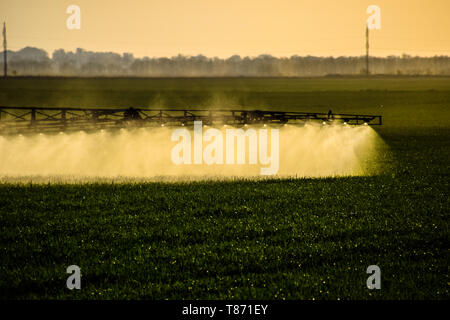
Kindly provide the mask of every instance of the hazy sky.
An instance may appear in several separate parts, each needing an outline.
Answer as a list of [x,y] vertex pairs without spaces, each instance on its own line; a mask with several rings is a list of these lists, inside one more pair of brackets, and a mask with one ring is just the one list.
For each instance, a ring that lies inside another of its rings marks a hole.
[[[89,50],[98,51],[131,52],[137,57],[146,56],[152,57],[202,54],[209,56],[228,57],[234,54],[255,56],[261,54],[271,54],[275,56],[307,55],[332,56],[363,54],[365,49],[364,30],[367,17],[366,8],[371,4],[381,7],[381,30],[371,30],[371,51],[373,55],[381,56],[406,53],[416,55],[450,55],[450,0],[232,0],[38,0],[0,0],[0,21],[7,21],[8,41],[9,49],[16,50],[26,46],[34,46],[47,50],[50,54],[56,49],[74,50],[79,47]],[[66,26],[66,21],[69,16],[66,12],[67,7],[74,4],[81,8],[81,30],[69,30]]]

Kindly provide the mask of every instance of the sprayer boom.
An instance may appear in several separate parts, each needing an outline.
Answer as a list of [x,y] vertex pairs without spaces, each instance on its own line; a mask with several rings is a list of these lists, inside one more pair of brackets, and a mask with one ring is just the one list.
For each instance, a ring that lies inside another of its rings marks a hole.
[[250,110],[225,110],[215,109],[211,110],[175,109],[116,108],[57,108],[35,107],[12,107],[0,106],[0,133],[18,133],[32,131],[96,130],[110,128],[119,128],[131,126],[138,127],[165,126],[190,126],[195,121],[201,121],[206,125],[219,125],[242,126],[256,124],[282,125],[287,124],[299,125],[309,122],[318,122],[324,124],[363,125],[382,125],[382,119],[381,115],[338,114],[334,114],[330,111],[326,113],[294,112]]

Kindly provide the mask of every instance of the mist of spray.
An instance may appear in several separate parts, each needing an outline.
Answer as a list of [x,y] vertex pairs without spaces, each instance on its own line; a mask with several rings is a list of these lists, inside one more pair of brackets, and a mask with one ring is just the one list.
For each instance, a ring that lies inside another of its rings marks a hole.
[[[175,165],[171,159],[171,151],[177,143],[170,140],[174,128],[162,127],[160,128],[145,128],[125,129],[87,133],[82,131],[70,133],[0,136],[0,180],[29,180],[38,181],[40,177],[49,182],[54,181],[59,182],[88,179],[144,179],[153,180],[161,179],[170,180],[231,178],[242,177],[260,178],[261,164],[242,164],[226,165],[186,164]],[[288,125],[279,129],[279,169],[276,177],[315,177],[369,175],[377,173],[377,154],[383,142],[372,128],[365,126],[358,127],[338,125],[325,126],[310,124],[303,126]],[[204,142],[203,149],[208,145]]]

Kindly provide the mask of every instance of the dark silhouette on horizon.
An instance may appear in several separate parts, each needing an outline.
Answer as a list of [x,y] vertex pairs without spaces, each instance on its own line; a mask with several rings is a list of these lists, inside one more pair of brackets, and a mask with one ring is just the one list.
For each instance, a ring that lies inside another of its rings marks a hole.
[[[265,54],[254,57],[243,57],[236,55],[223,59],[215,57],[211,58],[202,55],[192,56],[186,56],[180,55],[169,58],[165,57],[153,58],[135,58],[131,53],[95,52],[89,51],[79,48],[74,52],[61,49],[54,51],[51,58],[45,50],[32,47],[26,47],[17,51],[7,51],[7,56],[9,75],[14,76],[126,76],[149,77],[234,77],[238,76],[261,77],[299,77],[337,75],[366,75],[366,56],[325,57],[307,56],[275,57]],[[400,56],[378,57],[370,57],[370,74],[403,75],[450,75],[450,56],[423,57],[404,55]],[[0,56],[1,65],[3,69],[3,51]]]

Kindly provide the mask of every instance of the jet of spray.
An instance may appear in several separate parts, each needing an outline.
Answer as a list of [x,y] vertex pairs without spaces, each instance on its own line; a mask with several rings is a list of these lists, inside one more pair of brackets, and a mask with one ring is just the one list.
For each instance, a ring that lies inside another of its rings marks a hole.
[[[159,128],[132,128],[116,130],[103,130],[92,133],[80,131],[71,133],[0,136],[0,181],[38,181],[39,177],[47,182],[82,181],[84,179],[149,180],[163,179],[168,181],[198,179],[261,178],[260,169],[265,164],[249,162],[249,138],[246,138],[246,159],[244,163],[224,164],[175,164],[170,157],[177,142],[170,140],[174,130],[180,128],[161,127]],[[331,177],[372,175],[378,173],[377,155],[384,142],[370,126],[326,125],[307,124],[302,126],[289,125],[278,127],[279,131],[279,169],[273,177]],[[263,126],[250,126],[242,129],[259,129]],[[225,130],[232,126],[217,128],[225,135]],[[208,143],[204,142],[202,148],[208,148]]]

